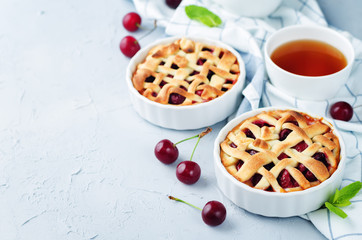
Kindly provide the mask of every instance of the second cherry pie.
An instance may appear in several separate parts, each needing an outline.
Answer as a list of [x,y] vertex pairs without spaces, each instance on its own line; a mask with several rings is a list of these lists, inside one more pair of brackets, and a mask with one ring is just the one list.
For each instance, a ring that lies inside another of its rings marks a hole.
[[222,163],[228,172],[234,177],[240,181],[254,188],[268,191],[281,192],[290,192],[303,190],[318,185],[328,179],[337,170],[340,159],[340,146],[338,138],[333,132],[331,126],[321,119],[314,118],[306,114],[291,110],[275,110],[273,111],[263,112],[253,117],[247,119],[243,121],[229,132],[226,138],[220,145],[220,155]]
[[211,46],[200,42],[196,42],[189,39],[183,38],[166,45],[160,45],[151,49],[143,62],[138,65],[132,77],[132,81],[134,86],[139,93],[151,100],[162,104],[179,105],[191,105],[206,102],[214,99],[222,95],[233,87],[237,81],[240,74],[239,64],[235,55],[228,50],[217,46]]

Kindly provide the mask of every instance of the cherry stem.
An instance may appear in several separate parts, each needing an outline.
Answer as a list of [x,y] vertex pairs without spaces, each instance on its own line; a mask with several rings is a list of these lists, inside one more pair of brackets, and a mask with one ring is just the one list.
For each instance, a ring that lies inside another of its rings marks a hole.
[[168,196],[169,199],[184,203],[192,207],[201,211],[202,211],[202,209],[196,206],[182,200],[174,197],[172,196]]
[[197,146],[198,146],[199,140],[200,142],[201,137],[199,137],[192,152],[190,159],[191,162],[193,157],[193,156]]
[[136,23],[136,25],[138,28],[143,30],[144,29],[140,24]]
[[199,137],[199,134],[196,135],[185,139],[184,139],[174,144],[175,147],[176,145],[185,141],[193,139]]
[[154,26],[152,30],[151,30],[147,33],[139,38],[139,41],[144,38],[146,37],[154,31],[157,27],[157,20],[154,20]]
[[198,135],[198,138],[197,143],[196,143],[190,158],[190,161],[192,161],[193,156],[197,146],[198,146],[200,139],[210,132],[211,132],[212,129],[209,127],[207,129]]
[[206,130],[201,133],[196,135],[182,140],[172,145],[176,146],[176,145],[185,141],[187,141],[198,137],[200,138],[204,136],[210,132],[212,131],[210,130],[212,130],[209,126]]

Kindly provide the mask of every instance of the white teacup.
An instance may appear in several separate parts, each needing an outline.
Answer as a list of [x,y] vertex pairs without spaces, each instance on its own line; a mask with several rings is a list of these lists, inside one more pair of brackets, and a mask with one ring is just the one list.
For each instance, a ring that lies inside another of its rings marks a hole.
[[265,17],[277,9],[281,2],[281,0],[213,0],[214,2],[219,4],[221,6],[226,10],[232,13],[243,16],[254,17]]
[[[323,100],[334,97],[338,91],[346,82],[350,74],[355,56],[353,47],[347,38],[336,31],[329,28],[309,25],[296,25],[281,29],[273,34],[268,38],[264,47],[264,53],[266,69],[272,84],[287,94],[298,98],[310,100]],[[321,76],[304,76],[291,73],[281,68],[272,61],[270,57],[274,50],[285,43],[297,40],[302,40],[304,39],[320,41],[331,45],[343,53],[347,61],[347,65],[341,70],[332,74]]]

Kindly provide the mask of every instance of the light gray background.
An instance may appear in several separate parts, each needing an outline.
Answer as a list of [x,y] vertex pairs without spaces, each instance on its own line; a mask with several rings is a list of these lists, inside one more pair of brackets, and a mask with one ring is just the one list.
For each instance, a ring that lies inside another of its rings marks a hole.
[[[11,0],[0,0],[0,226],[0,240],[21,239],[197,239],[325,239],[311,223],[298,217],[290,218],[268,218],[251,214],[235,206],[224,197],[217,188],[213,170],[212,157],[213,140],[225,121],[213,126],[213,132],[201,141],[193,159],[201,165],[202,176],[199,182],[192,186],[183,185],[175,178],[175,167],[179,161],[189,158],[195,141],[186,142],[179,146],[180,160],[169,166],[164,165],[157,161],[153,154],[154,145],[164,137],[176,141],[194,135],[200,131],[176,131],[159,128],[143,120],[135,113],[130,102],[124,77],[128,59],[119,52],[118,44],[123,36],[130,34],[122,28],[122,18],[128,12],[135,10],[131,1],[113,0],[104,1],[88,0],[68,0],[58,1],[36,0],[31,1]],[[362,9],[360,1],[336,1],[326,0],[321,2],[330,22],[354,32],[356,36],[361,36],[361,14],[348,12]],[[198,211],[180,203],[168,200],[167,194],[174,195],[201,207],[209,200],[218,200],[224,203],[228,212],[227,220],[219,227],[211,228],[204,224]],[[139,42],[144,46],[164,35],[160,28]],[[133,34],[137,39],[149,30],[143,30]],[[144,28],[151,28],[151,23],[145,23]]]

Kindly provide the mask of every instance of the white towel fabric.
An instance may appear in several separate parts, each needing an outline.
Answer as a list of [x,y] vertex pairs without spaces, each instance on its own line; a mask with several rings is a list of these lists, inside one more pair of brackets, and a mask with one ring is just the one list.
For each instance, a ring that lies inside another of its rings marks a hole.
[[[354,108],[354,115],[350,122],[337,121],[331,120],[341,131],[344,140],[346,144],[347,162],[342,187],[354,181],[361,181],[362,170],[362,42],[346,32],[342,32],[352,43],[355,49],[356,58],[351,75],[344,87],[340,90],[335,98],[323,101],[307,101],[289,96],[280,91],[268,82],[265,72],[261,50],[266,40],[271,33],[286,26],[298,24],[313,24],[328,26],[326,21],[316,1],[312,0],[292,0],[284,1],[278,9],[266,18],[253,18],[234,15],[224,10],[218,5],[209,0],[183,0],[181,4],[176,10],[172,10],[165,5],[164,0],[133,0],[138,11],[144,19],[158,19],[158,25],[164,26],[166,35],[185,36],[200,36],[220,40],[232,46],[240,52],[244,60],[246,67],[247,86],[243,92],[244,99],[235,115],[263,106],[285,106],[294,107],[321,116],[330,117],[329,110],[331,104],[342,100],[351,104]],[[330,239],[362,239],[362,191],[351,201],[353,204],[342,209],[348,214],[348,218],[342,219],[324,208],[301,216],[311,221],[321,233]],[[195,21],[191,21],[185,14],[184,7],[191,4],[204,6],[218,15],[223,21],[221,26],[213,28],[207,27]]]

